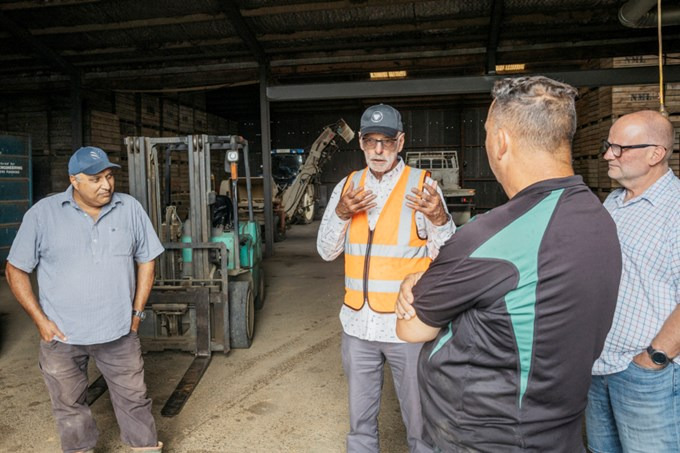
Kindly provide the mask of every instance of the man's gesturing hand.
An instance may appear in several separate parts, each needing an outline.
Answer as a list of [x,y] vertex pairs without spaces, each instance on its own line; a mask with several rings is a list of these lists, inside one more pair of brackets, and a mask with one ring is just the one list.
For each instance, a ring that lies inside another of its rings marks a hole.
[[428,220],[433,224],[437,226],[443,225],[447,222],[448,217],[442,203],[442,199],[437,192],[437,181],[435,180],[432,185],[424,183],[422,191],[416,188],[411,189],[414,195],[405,195],[408,201],[407,206],[419,212],[423,213]]
[[355,189],[353,187],[353,182],[350,181],[349,187],[339,201],[335,211],[339,218],[343,220],[349,220],[356,214],[363,211],[366,211],[376,206],[374,201],[377,196],[369,190],[365,190],[361,186]]
[[414,273],[407,275],[400,285],[400,290],[395,308],[395,312],[398,318],[408,320],[415,316],[415,311],[412,306],[413,298],[412,289],[422,276],[424,272],[417,273]]

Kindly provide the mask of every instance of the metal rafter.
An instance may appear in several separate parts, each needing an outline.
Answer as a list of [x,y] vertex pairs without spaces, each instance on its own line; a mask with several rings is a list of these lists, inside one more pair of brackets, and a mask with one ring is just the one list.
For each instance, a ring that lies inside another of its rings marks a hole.
[[238,7],[233,0],[223,0],[220,4],[226,15],[229,21],[236,31],[239,36],[245,43],[251,51],[260,65],[266,65],[268,60],[264,50],[254,34],[245,21]]
[[497,51],[504,8],[504,0],[492,0],[491,11],[491,21],[489,29],[489,35],[486,56],[486,73],[491,74],[495,73],[496,59],[496,55]]
[[305,3],[260,7],[240,10],[243,17],[252,17],[285,14],[294,14],[317,11],[323,11],[345,9],[374,8],[379,7],[392,6],[400,4],[413,4],[415,0],[373,0],[369,2],[361,3],[351,0],[342,0],[338,1],[314,2]]
[[[356,82],[270,86],[267,90],[268,99],[273,102],[335,99],[405,97],[417,96],[463,94],[490,92],[494,82],[508,75],[459,77],[373,82]],[[564,81],[578,87],[605,86],[656,83],[658,76],[656,67],[632,67],[626,68],[595,70],[555,72],[541,74],[554,79]],[[668,82],[680,81],[680,65],[666,67],[665,78]]]

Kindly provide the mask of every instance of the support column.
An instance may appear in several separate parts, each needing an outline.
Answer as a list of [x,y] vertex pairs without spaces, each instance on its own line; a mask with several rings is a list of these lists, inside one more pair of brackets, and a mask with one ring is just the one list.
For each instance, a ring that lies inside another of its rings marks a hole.
[[271,257],[273,254],[274,233],[272,187],[271,183],[272,179],[271,160],[271,156],[270,105],[266,94],[268,74],[268,65],[260,64],[260,112],[261,134],[261,140],[263,171],[264,208],[265,226],[265,257]]

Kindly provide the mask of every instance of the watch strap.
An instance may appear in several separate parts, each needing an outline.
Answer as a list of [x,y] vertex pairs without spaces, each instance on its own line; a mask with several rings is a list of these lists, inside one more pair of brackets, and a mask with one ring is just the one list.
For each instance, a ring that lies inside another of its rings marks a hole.
[[142,311],[135,310],[133,308],[132,315],[133,316],[140,318],[140,320],[144,320],[146,316],[146,312]]

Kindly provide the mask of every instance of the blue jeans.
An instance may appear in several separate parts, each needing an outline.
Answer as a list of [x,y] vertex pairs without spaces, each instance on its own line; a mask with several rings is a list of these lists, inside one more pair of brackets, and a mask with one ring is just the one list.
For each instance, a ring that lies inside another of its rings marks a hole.
[[662,370],[651,370],[645,369],[632,362],[626,370],[611,375],[593,376],[592,383],[589,391],[586,415],[586,424],[589,449],[595,453],[639,452],[644,453],[680,453],[680,366],[672,363]]

